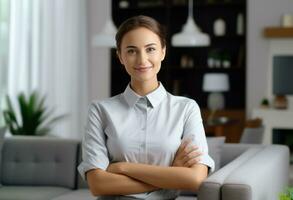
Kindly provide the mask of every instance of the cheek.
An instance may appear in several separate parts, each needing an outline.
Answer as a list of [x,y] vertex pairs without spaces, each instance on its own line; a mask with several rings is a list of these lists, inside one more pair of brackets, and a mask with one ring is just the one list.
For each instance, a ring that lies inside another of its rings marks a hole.
[[135,63],[136,59],[134,56],[125,56],[121,59],[123,59],[123,65],[127,66],[132,65]]
[[151,60],[155,63],[157,64],[155,65],[160,65],[162,60],[162,57],[159,55],[157,55],[153,57],[152,58]]

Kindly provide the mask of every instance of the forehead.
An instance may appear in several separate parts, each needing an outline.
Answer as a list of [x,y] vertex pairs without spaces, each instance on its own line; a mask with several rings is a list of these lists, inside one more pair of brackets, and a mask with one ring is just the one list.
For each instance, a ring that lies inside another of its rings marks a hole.
[[133,46],[138,46],[136,47],[144,46],[151,43],[154,43],[158,45],[161,45],[159,36],[155,33],[148,29],[143,27],[141,27],[136,29],[135,29],[128,32],[123,36],[121,46],[123,47],[121,48],[126,47],[130,45]]

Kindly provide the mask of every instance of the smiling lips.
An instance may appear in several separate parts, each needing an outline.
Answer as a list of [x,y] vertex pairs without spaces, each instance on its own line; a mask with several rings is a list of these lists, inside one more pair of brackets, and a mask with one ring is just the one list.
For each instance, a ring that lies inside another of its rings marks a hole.
[[137,67],[133,68],[136,70],[134,71],[142,72],[146,72],[154,67],[151,66],[149,67]]

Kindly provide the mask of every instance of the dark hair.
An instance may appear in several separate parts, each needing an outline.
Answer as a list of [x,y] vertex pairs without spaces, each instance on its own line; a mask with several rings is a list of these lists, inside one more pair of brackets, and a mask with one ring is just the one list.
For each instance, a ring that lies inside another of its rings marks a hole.
[[158,35],[159,38],[161,43],[162,47],[165,47],[166,45],[166,38],[165,40],[166,35],[165,30],[159,22],[158,22],[154,19],[150,17],[142,15],[138,15],[140,16],[135,16],[128,19],[122,23],[119,27],[115,37],[116,41],[117,51],[120,51],[121,43],[123,38],[126,33],[135,29],[142,27],[146,28]]

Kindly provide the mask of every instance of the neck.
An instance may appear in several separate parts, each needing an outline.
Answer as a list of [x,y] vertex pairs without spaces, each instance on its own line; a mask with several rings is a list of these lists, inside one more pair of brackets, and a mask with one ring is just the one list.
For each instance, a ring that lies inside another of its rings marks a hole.
[[150,82],[152,83],[148,82],[140,82],[133,80],[131,80],[131,84],[130,85],[131,87],[138,95],[143,96],[144,96],[150,93],[159,87],[159,82],[157,80]]

